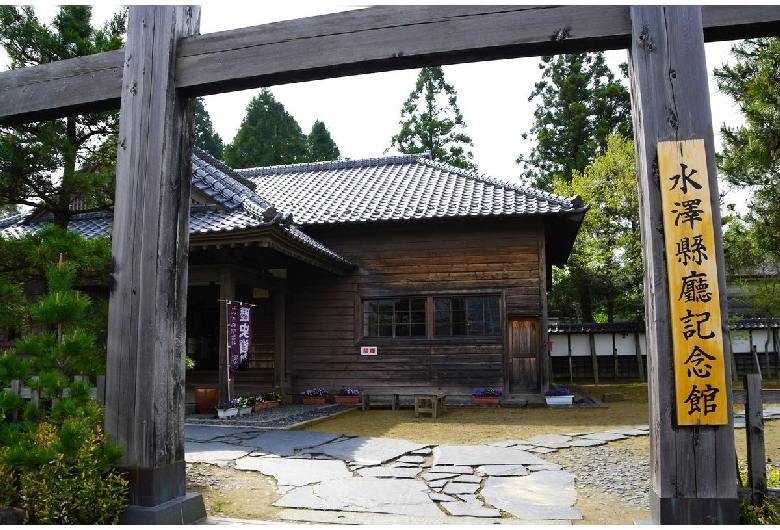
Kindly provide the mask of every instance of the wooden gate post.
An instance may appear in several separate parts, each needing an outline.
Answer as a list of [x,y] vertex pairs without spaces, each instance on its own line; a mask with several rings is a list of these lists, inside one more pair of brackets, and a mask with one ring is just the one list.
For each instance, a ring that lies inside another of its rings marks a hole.
[[725,282],[716,175],[714,143],[700,8],[688,6],[633,6],[631,10],[632,36],[630,47],[630,75],[639,186],[641,232],[645,273],[644,290],[645,294],[650,417],[650,510],[652,524],[739,524],[732,410],[729,341],[723,340],[723,356],[726,374],[725,388],[718,389],[727,396],[728,425],[678,425],[675,414],[680,399],[676,398],[669,285],[665,259],[677,259],[665,255],[657,149],[660,141],[703,139],[706,153],[706,165],[711,193],[710,204],[703,206],[711,210],[715,244],[709,259],[716,259],[721,319],[707,328],[728,338]]
[[193,522],[206,516],[202,496],[185,493],[184,426],[184,368],[192,127],[192,101],[177,95],[174,86],[177,38],[199,32],[200,7],[130,6],[122,85],[116,193],[112,245],[112,281],[109,308],[106,385],[106,434],[125,448],[122,470],[130,482],[129,506],[119,520],[124,524],[179,524]]

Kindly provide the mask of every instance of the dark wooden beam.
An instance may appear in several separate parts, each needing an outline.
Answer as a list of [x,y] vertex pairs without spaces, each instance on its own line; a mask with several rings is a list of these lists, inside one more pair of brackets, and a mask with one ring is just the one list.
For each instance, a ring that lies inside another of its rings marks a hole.
[[184,366],[186,327],[187,270],[193,118],[193,102],[171,90],[178,38],[199,31],[200,7],[131,6],[129,19],[118,146],[116,197],[112,243],[112,279],[108,317],[105,431],[125,452],[119,467],[129,480],[128,506],[119,521],[125,524],[165,524],[193,522],[206,516],[201,495],[185,493],[184,426]]
[[[722,321],[714,330],[728,337],[726,292],[714,141],[704,47],[701,30],[701,13],[699,7],[679,6],[666,7],[636,6],[631,8],[633,31],[629,64],[638,179],[641,236],[645,274],[644,283],[648,364],[650,423],[650,510],[651,524],[739,524],[736,484],[733,422],[727,425],[679,426],[676,420],[676,410],[681,400],[676,395],[669,285],[668,280],[657,148],[659,142],[703,139],[706,151],[706,166],[711,194],[710,204],[703,206],[711,212],[716,245],[709,256],[717,262]],[[728,340],[724,340],[724,357],[728,359],[727,370],[731,367]],[[729,396],[727,409],[731,410],[729,372],[725,391]]]
[[[289,83],[428,66],[588,51],[629,48],[631,30],[628,6],[570,6],[382,6],[184,38],[180,41],[177,52],[176,87],[190,97]],[[117,51],[0,73],[0,120],[9,123],[52,118],[119,107],[123,51]],[[702,12],[705,41],[777,35],[780,24],[780,6],[704,6]]]

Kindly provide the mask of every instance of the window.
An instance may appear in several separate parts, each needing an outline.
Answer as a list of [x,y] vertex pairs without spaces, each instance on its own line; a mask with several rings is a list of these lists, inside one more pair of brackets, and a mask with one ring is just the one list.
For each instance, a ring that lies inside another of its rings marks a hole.
[[495,296],[488,297],[459,297],[435,298],[435,330],[436,336],[485,336],[500,335],[500,320],[499,297]]
[[409,299],[393,299],[371,300],[365,301],[363,315],[364,337],[426,337],[425,318],[425,298],[411,298]]

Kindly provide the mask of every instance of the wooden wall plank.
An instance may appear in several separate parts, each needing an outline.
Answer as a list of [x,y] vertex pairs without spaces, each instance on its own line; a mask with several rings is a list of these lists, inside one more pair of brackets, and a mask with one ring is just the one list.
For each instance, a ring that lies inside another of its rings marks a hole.
[[[531,241],[538,250],[545,248],[536,241],[542,234],[541,224],[530,218],[512,223],[473,222],[461,224],[455,229],[435,223],[423,232],[418,227],[385,227],[387,237],[379,242],[369,229],[362,231],[353,227],[347,230],[331,227],[317,227],[311,235],[333,250],[358,261],[359,268],[349,276],[329,279],[300,277],[291,278],[289,363],[292,376],[292,393],[296,394],[319,381],[336,388],[346,385],[374,391],[405,388],[409,391],[441,386],[466,394],[485,386],[503,387],[504,337],[394,340],[381,339],[361,341],[360,315],[351,316],[360,311],[360,297],[371,297],[484,293],[504,296],[507,306],[538,317],[541,306],[538,255],[526,252]],[[359,356],[359,345],[370,343],[379,347],[378,356]],[[424,239],[435,243],[436,249],[432,253],[421,240],[421,232],[425,233]],[[374,251],[364,260],[361,253],[367,243]],[[524,242],[519,246],[512,244],[513,240]],[[471,258],[461,259],[465,252]],[[378,256],[393,256],[387,260]]]

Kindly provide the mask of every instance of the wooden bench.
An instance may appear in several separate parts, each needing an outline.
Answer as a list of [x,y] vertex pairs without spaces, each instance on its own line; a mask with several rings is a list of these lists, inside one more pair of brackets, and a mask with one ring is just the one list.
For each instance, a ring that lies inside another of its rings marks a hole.
[[427,413],[431,413],[432,418],[436,418],[438,414],[446,412],[446,402],[447,392],[439,390],[437,391],[422,393],[415,393],[414,396],[415,417],[418,417],[420,412]]
[[[365,392],[361,392],[361,410],[370,410],[371,393],[363,391]],[[390,393],[389,395],[391,403],[391,409],[395,410],[399,409],[400,393]],[[374,397],[381,396],[386,396],[389,394],[378,394],[378,393],[373,395]]]

